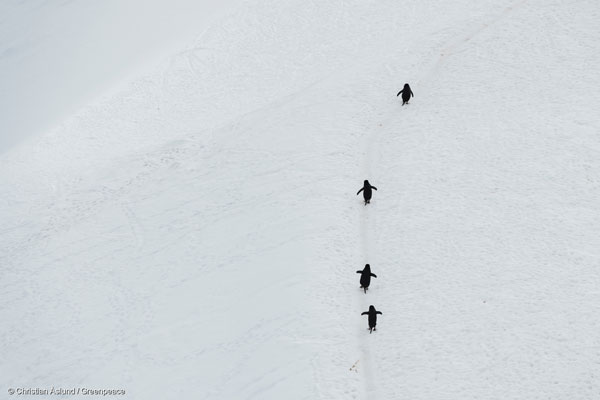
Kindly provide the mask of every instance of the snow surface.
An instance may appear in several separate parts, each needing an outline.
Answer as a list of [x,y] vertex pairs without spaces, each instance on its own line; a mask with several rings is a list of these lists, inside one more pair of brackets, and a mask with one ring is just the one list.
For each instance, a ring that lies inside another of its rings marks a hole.
[[237,0],[169,0],[105,0],[97,1],[75,0],[1,0],[0,8],[0,153],[29,137],[50,128],[97,96],[110,93],[120,88],[119,84],[151,69],[176,49],[194,41],[220,13],[237,3]]
[[[54,128],[0,156],[1,277],[0,382],[3,387],[67,387],[124,388],[129,399],[595,399],[600,391],[600,167],[599,110],[600,9],[595,1],[337,0],[328,1],[248,0],[215,21],[196,43],[173,53],[157,72],[140,75],[114,93],[91,102]],[[360,289],[358,271],[368,262],[377,276],[366,296]],[[366,178],[379,189],[367,208],[356,193]],[[371,303],[381,312],[376,333],[368,334],[365,312]],[[408,81],[416,96],[403,108],[395,94]]]

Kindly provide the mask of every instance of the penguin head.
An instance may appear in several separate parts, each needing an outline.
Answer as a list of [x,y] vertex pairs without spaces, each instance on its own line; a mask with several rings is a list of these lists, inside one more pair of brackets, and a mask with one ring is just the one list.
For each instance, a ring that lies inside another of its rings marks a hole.
[[366,264],[364,268],[364,272],[366,272],[370,273],[370,264]]
[[369,312],[374,312],[376,311],[374,306],[372,305],[370,305],[369,310]]
[[367,185],[369,184],[368,180],[364,180],[364,184]]
[[409,84],[407,83],[405,83],[404,88],[405,89],[409,88]]

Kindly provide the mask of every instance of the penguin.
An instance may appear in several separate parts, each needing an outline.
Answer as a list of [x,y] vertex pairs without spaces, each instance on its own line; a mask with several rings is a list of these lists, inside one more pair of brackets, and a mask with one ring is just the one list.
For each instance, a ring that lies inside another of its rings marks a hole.
[[402,106],[408,103],[412,95],[413,98],[414,96],[414,95],[408,83],[405,83],[404,87],[399,93],[398,91],[397,98],[401,93],[403,102]]
[[365,205],[370,203],[370,200],[372,196],[372,191],[371,189],[377,190],[377,188],[371,185],[368,181],[369,180],[365,180],[363,188],[362,188],[357,192],[357,196],[362,190],[363,192],[363,198],[364,196]]
[[369,311],[362,312],[361,315],[368,315],[368,319],[370,334],[374,330],[376,330],[377,316],[377,314],[383,315],[381,311],[377,311],[373,305],[370,305],[369,310]]
[[371,278],[372,277],[378,278],[376,274],[371,273],[370,265],[366,264],[363,270],[359,270],[355,272],[361,274],[360,283],[360,287],[364,289],[364,291],[365,295],[368,288],[370,284]]

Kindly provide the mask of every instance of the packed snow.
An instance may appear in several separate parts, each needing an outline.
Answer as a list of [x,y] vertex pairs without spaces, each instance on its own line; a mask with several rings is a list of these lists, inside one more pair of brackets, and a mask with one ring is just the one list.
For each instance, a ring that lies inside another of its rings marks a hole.
[[[82,75],[78,68],[62,70],[61,76],[76,74],[75,94],[55,110],[53,87],[26,85],[27,96],[40,94],[35,103],[17,102],[19,119],[1,118],[0,129],[28,137],[0,154],[0,355],[0,390],[68,388],[125,389],[124,399],[463,399],[595,399],[600,391],[600,147],[600,74],[600,8],[593,0],[448,0],[331,0],[243,0],[212,14],[201,34],[183,29],[138,55],[129,47],[126,74]],[[75,0],[66,14],[51,2],[9,1],[12,18],[0,17],[1,31],[22,32],[32,4],[69,23],[78,16],[97,27],[94,38],[108,48],[117,38],[90,13],[83,0]],[[30,58],[8,61],[11,52],[29,49],[26,35],[15,34],[14,50],[0,57],[0,67],[35,72]],[[3,110],[9,97],[26,96],[8,74],[0,74]],[[190,3],[172,11],[172,26],[201,17]],[[368,262],[376,275],[366,295],[360,287],[358,271]],[[377,188],[368,206],[357,193],[366,178]],[[372,335],[364,315],[372,304],[382,312]],[[125,13],[121,32],[136,34],[137,16]],[[396,94],[408,82],[415,95],[405,107]],[[65,41],[63,56],[79,54],[79,41]],[[113,55],[94,60],[99,71],[109,68]],[[74,30],[65,28],[54,40],[69,39]],[[91,398],[80,393],[51,398]],[[159,20],[139,18],[147,27]],[[41,397],[16,393],[9,398]]]

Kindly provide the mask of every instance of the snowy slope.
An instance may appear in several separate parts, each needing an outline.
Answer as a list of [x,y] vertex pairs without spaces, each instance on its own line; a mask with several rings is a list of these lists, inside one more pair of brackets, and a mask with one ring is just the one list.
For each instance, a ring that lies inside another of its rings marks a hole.
[[151,69],[178,48],[184,47],[202,34],[216,17],[238,2],[237,0],[171,0],[167,2],[158,0],[107,0],[97,1],[75,0],[5,0],[0,3],[0,153],[33,135],[49,129],[99,95],[109,95],[120,88],[120,84]]
[[[138,77],[114,95],[95,101],[48,133],[23,144],[0,157],[1,321],[0,382],[4,388],[59,387],[124,388],[131,399],[391,399],[593,399],[600,390],[599,290],[598,213],[600,207],[598,117],[598,7],[593,1],[369,1],[287,1],[247,1],[212,25],[193,46],[173,54],[159,72]],[[369,262],[377,275],[367,296],[359,290],[357,270]],[[379,188],[367,208],[355,194],[365,178]],[[382,311],[376,332],[369,335],[363,312],[372,304]],[[416,96],[405,108],[394,95],[408,81]]]

